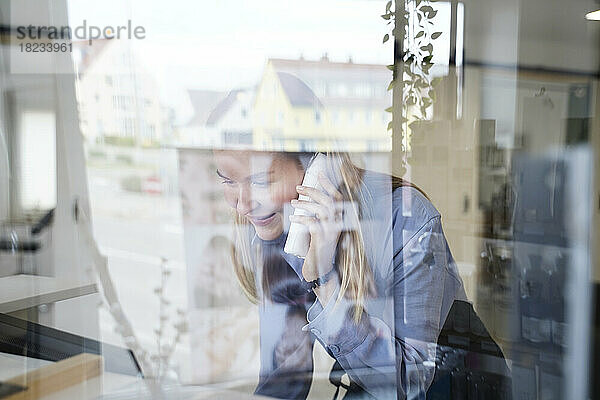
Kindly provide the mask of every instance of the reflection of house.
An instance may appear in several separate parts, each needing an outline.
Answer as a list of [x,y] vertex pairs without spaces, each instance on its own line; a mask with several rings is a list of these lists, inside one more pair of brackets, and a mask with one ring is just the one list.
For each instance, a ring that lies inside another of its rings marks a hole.
[[206,124],[208,128],[214,130],[218,134],[222,144],[227,146],[244,145],[253,145],[253,108],[255,96],[255,89],[237,89],[231,91],[212,111],[208,117]]
[[117,137],[120,141],[140,144],[158,142],[165,139],[170,128],[168,111],[160,105],[157,85],[150,75],[144,71],[127,41],[105,39],[95,40],[91,46],[85,42],[75,42],[74,46],[79,54],[77,90],[80,113],[80,124],[82,133],[88,141],[102,141],[107,137]]
[[390,133],[386,129],[391,115],[384,110],[391,105],[391,95],[386,89],[392,77],[391,73],[384,65],[377,65],[331,62],[324,56],[320,61],[272,59],[268,61],[256,94],[254,144],[258,148],[270,148],[290,150],[309,150],[322,147],[327,143],[335,142],[339,149],[358,151],[370,150],[378,151],[391,149]]
[[207,126],[207,121],[212,111],[225,97],[226,93],[218,91],[208,90],[188,90],[189,99],[193,108],[193,114],[188,123],[179,129],[180,135],[180,143],[188,145],[216,146],[220,144],[220,134]]

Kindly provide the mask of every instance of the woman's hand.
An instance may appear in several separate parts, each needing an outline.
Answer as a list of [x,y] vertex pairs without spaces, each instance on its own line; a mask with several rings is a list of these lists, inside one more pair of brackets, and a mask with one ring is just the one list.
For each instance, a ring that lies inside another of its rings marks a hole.
[[306,226],[310,232],[311,238],[308,253],[303,264],[302,273],[306,281],[312,281],[324,275],[333,268],[334,256],[338,240],[343,227],[343,210],[342,195],[324,174],[320,173],[318,179],[324,191],[304,186],[297,186],[297,193],[308,197],[313,201],[297,200],[292,200],[291,205],[295,208],[303,209],[312,215],[307,216],[291,215],[289,220]]

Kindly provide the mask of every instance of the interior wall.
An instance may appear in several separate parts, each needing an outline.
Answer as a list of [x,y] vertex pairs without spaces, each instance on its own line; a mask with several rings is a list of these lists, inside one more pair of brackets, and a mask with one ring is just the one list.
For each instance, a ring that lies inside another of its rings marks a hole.
[[[87,244],[81,232],[79,217],[85,213],[89,215],[88,191],[82,138],[79,128],[79,121],[75,90],[75,75],[70,53],[57,54],[45,59],[48,65],[34,65],[40,73],[29,73],[16,69],[10,62],[10,55],[2,58],[3,67],[1,115],[4,117],[12,164],[11,216],[13,220],[22,219],[26,211],[20,207],[19,190],[19,149],[21,129],[18,122],[23,112],[30,110],[42,110],[54,113],[56,117],[56,169],[57,203],[50,238],[51,251],[46,253],[47,257],[39,261],[38,274],[55,277],[62,282],[85,283],[95,280]],[[0,3],[1,24],[12,27],[23,25],[63,26],[67,24],[67,1],[27,0]],[[89,336],[92,331],[99,332],[97,308],[85,298],[55,304],[43,318],[45,324],[76,333],[84,333]],[[7,39],[3,42],[2,51],[5,55],[12,50]]]

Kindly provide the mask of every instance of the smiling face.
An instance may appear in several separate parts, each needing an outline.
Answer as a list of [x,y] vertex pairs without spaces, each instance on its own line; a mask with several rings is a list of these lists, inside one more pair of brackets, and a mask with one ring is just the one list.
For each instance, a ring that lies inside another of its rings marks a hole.
[[229,205],[233,208],[242,216],[247,218],[254,225],[257,235],[264,240],[274,240],[282,234],[284,225],[283,216],[283,208],[285,204],[298,197],[296,186],[302,183],[304,171],[298,160],[283,153],[265,153],[245,151],[215,151],[214,156],[217,167],[217,174],[223,185],[225,198]]

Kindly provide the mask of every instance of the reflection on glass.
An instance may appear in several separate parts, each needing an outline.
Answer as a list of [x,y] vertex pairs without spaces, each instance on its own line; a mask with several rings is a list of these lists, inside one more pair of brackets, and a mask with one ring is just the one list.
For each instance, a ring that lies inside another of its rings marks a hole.
[[[568,4],[555,0],[451,2],[342,0],[293,2],[264,0],[206,3],[192,13],[189,1],[55,1],[0,2],[0,132],[0,309],[3,325],[21,319],[19,335],[0,331],[0,380],[5,381],[5,371],[36,369],[101,345],[107,373],[98,386],[88,378],[74,386],[80,397],[183,397],[198,390],[218,398],[263,395],[279,398],[544,399],[594,397],[592,313],[594,306],[590,276],[597,278],[597,213],[598,79],[600,25],[593,18],[593,1]],[[52,24],[89,28],[128,25],[143,27],[144,38],[125,38],[102,32],[86,38],[73,37],[68,52],[23,52],[39,41],[51,43]],[[131,349],[139,363],[124,376],[114,371],[117,348]],[[41,346],[40,326],[49,334],[85,343],[68,349]],[[18,39],[31,23],[37,38]]]
[[[237,280],[247,297],[258,304],[260,355],[260,377],[255,393],[282,398],[306,397],[312,384],[323,387],[318,372],[325,369],[312,359],[316,346],[324,349],[330,362],[324,374],[339,383],[335,377],[348,376],[349,384],[337,385],[357,396],[387,397],[402,393],[412,396],[426,393],[449,394],[450,386],[444,382],[461,378],[448,375],[457,368],[465,375],[465,358],[483,352],[477,359],[492,360],[492,368],[484,378],[487,392],[499,387],[506,393],[509,383],[502,353],[467,300],[459,273],[442,230],[440,215],[420,189],[407,181],[356,166],[353,159],[368,165],[377,165],[378,154],[320,153],[260,152],[249,150],[216,150],[212,152],[182,150],[179,157],[183,175],[192,166],[213,172],[213,186],[197,188],[206,195],[194,195],[205,202],[192,205],[188,202],[196,182],[189,181],[184,192],[189,216],[194,215],[192,208],[210,209],[216,196],[207,196],[212,190],[223,194],[225,202],[217,200],[219,207],[233,209],[234,227],[229,245],[217,246],[217,237],[212,237],[210,253],[231,251]],[[309,235],[308,252],[299,257],[285,251],[291,223],[304,224]],[[210,349],[228,343],[238,349],[235,358],[251,356],[243,342],[231,343],[227,337],[204,337],[197,361],[210,359]],[[314,188],[297,186],[310,180],[305,176],[321,156],[324,162]],[[197,291],[206,293],[223,284],[207,278],[218,275],[216,270],[197,282]],[[198,310],[191,330],[200,334],[209,302]],[[214,364],[199,379],[219,379],[220,365]],[[478,350],[459,348],[476,333]],[[196,237],[203,225],[187,225],[185,234]],[[195,244],[187,249],[187,259],[201,256]],[[303,215],[294,215],[294,209],[304,209]],[[234,301],[244,310],[250,306]],[[244,376],[248,371],[241,370],[236,376]],[[219,324],[223,332],[227,325]]]

